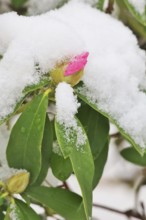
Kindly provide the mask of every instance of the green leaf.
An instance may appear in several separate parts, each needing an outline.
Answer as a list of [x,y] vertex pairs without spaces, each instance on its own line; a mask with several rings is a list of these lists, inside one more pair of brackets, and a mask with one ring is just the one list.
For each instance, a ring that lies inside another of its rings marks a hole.
[[45,122],[47,106],[48,106],[48,93],[46,92],[43,94],[41,94],[35,97],[25,110],[21,115],[16,123],[13,128],[10,137],[7,148],[7,158],[9,166],[12,167],[19,169],[25,169],[30,172],[31,176],[30,183],[34,183],[38,176],[40,172],[41,168],[41,147]]
[[46,119],[44,131],[42,145],[42,164],[40,172],[38,177],[36,181],[35,180],[35,185],[40,185],[44,180],[47,174],[49,166],[51,162],[52,147],[53,141],[53,125],[51,121],[49,119],[47,115],[46,118]]
[[20,200],[16,199],[15,202],[15,204],[11,204],[7,211],[6,216],[4,220],[15,220],[13,219],[20,220],[41,220],[39,216],[34,212],[34,210],[25,203]]
[[44,88],[46,86],[48,86],[49,82],[49,78],[45,77],[43,78],[38,82],[40,83],[30,85],[26,87],[23,91],[23,94],[28,94],[37,90]]
[[40,220],[40,217],[36,214],[34,210],[25,203],[20,200],[16,199],[15,201],[17,206],[21,213],[23,217],[22,219],[25,220]]
[[60,125],[56,120],[55,125],[55,126],[58,142],[64,155],[66,156],[66,151],[65,146],[66,148],[66,143],[71,150],[70,151],[69,157],[71,161],[73,169],[79,183],[82,193],[83,197],[83,201],[86,214],[86,219],[90,219],[88,218],[91,217],[92,213],[92,184],[94,172],[94,164],[92,155],[87,136],[80,122],[76,119],[77,124],[79,129],[81,129],[82,133],[86,138],[85,143],[79,147],[77,145],[76,147],[77,137],[77,131],[74,131],[74,129],[70,129],[71,135],[70,133],[71,139],[67,141],[66,138],[65,128],[63,128],[63,124],[61,127]]
[[[63,125],[58,123],[55,120],[55,129],[56,135],[58,142],[61,147],[61,151],[65,159],[71,154],[73,148],[74,148],[76,141],[77,137],[76,133],[72,128],[72,134],[70,135],[71,137],[70,136],[70,141],[67,140],[66,135],[66,130]],[[74,139],[76,140],[71,140]]]
[[0,205],[1,207],[4,203],[4,198],[0,197]]
[[0,209],[0,220],[4,220],[4,216],[5,217],[2,211],[2,209]]
[[146,154],[145,154],[142,156],[138,154],[136,150],[132,147],[128,147],[130,148],[127,148],[121,151],[121,154],[123,158],[130,162],[140,166],[144,166],[145,168],[146,164]]
[[101,152],[98,156],[94,161],[95,169],[93,183],[93,188],[95,188],[99,182],[102,176],[104,169],[107,159],[108,153],[108,149],[109,141],[107,141],[104,147]]
[[97,6],[98,10],[99,8],[102,12],[103,10],[105,0],[98,0]]
[[[146,26],[146,2],[145,5],[143,14],[140,14],[137,10],[129,1],[130,0],[124,0],[125,4],[126,5],[128,9],[131,13],[142,25]],[[136,0],[138,1],[140,0]]]
[[85,220],[85,216],[83,207],[82,206],[82,201],[81,197],[74,193],[64,189],[58,188],[50,188],[42,186],[40,187],[31,187],[27,189],[26,193],[31,199],[36,201],[53,210],[57,213],[64,217],[67,220]]
[[99,109],[97,105],[91,102],[93,101],[89,100],[88,99],[88,98],[82,94],[80,94],[77,90],[78,97],[88,104],[90,106],[95,110],[100,113],[104,116],[108,118],[113,124],[115,124],[119,131],[125,139],[129,141],[142,156],[144,153],[142,149],[139,145],[137,145],[133,139],[129,134],[125,132],[123,128],[119,125],[117,121],[111,117],[111,115],[106,112],[105,112],[100,109]]
[[138,21],[135,16],[131,14],[124,1],[118,0],[116,0],[116,2],[119,8],[120,8],[119,15],[120,20],[122,20],[126,25],[130,26],[130,27],[136,34],[137,35],[145,39],[146,39],[146,30],[145,26]]
[[11,0],[12,6],[17,9],[18,9],[24,6],[24,4],[29,0]]
[[63,158],[65,157],[55,154],[57,153],[52,153],[51,161],[51,165],[52,171],[55,177],[62,181],[64,181],[70,176],[73,171],[72,170],[72,166],[69,158],[65,159]]
[[107,142],[107,138],[109,134],[109,120],[98,112],[96,111],[88,105],[83,103],[79,109],[77,116],[81,122],[87,134],[90,145],[92,152],[94,158],[96,158],[100,153],[104,147],[106,142]]

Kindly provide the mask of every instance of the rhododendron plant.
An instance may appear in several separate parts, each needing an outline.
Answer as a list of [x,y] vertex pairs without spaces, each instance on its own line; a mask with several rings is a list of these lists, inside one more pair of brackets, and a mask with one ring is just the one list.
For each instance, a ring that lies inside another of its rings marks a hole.
[[[145,51],[146,39],[146,22],[145,18],[146,4],[144,0],[122,0],[67,0],[42,1],[36,0],[10,0],[4,1],[0,0],[0,139],[0,220],[28,220],[57,219],[62,217],[67,220],[91,220],[93,216],[93,191],[101,179],[108,156],[109,145],[113,137],[109,131],[110,124],[116,126],[119,138],[116,143],[120,152],[121,157],[142,167],[146,166],[146,65],[146,55]],[[81,194],[76,193],[67,183],[72,177],[76,178]],[[144,214],[135,210],[123,213],[129,217],[135,216],[144,220]],[[41,207],[43,211],[42,216],[33,205]],[[139,183],[138,190],[146,178],[143,173],[144,179]],[[55,186],[52,181],[52,177],[58,179]],[[121,141],[124,146],[121,151]]]

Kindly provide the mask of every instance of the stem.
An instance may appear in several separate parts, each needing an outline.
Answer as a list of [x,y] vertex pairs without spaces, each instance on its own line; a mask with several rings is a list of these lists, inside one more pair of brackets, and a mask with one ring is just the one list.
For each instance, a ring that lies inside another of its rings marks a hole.
[[64,187],[69,190],[70,190],[70,188],[68,184],[66,183],[68,182],[63,182]]
[[114,133],[110,135],[110,138],[118,138],[122,135],[118,132],[116,133]]
[[114,0],[109,0],[109,3],[107,8],[106,9],[106,13],[111,14],[114,8],[113,9],[114,5]]
[[68,182],[63,182],[63,184],[59,185],[58,188],[64,188],[69,190],[70,192],[71,190],[68,184],[66,183]]

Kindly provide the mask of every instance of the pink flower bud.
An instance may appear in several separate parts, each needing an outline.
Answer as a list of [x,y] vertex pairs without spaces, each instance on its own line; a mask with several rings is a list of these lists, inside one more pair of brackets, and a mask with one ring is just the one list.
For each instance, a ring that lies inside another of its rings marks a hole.
[[63,63],[56,65],[56,66],[50,73],[50,74],[52,78],[52,82],[53,80],[54,84],[57,84],[61,82],[65,82],[70,84],[72,86],[76,86],[74,85],[78,84],[82,77],[84,72],[83,71],[84,68],[87,62],[87,60],[89,53],[87,52],[85,52],[81,54],[76,56],[69,61],[67,61]]
[[74,57],[69,63],[65,71],[64,76],[66,76],[74,74],[83,69],[84,69],[85,66],[87,62],[87,57],[88,59],[89,53],[87,52],[85,52],[79,55]]

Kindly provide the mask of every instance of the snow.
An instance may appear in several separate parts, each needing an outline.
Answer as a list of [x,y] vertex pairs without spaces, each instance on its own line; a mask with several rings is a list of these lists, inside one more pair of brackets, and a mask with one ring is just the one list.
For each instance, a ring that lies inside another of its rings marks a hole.
[[[146,70],[145,59],[146,57],[144,51],[140,50],[138,46],[135,38],[132,33],[119,22],[116,21],[111,17],[96,11],[95,9],[90,9],[85,5],[80,18],[80,8],[72,4],[72,12],[74,16],[69,16],[69,10],[66,9],[70,6],[66,6],[60,10],[60,15],[58,18],[66,17],[68,17],[68,23],[72,25],[75,30],[80,30],[80,36],[83,38],[86,45],[86,51],[89,51],[89,55],[88,62],[86,66],[83,80],[85,85],[82,92],[85,95],[97,105],[97,107],[111,115],[118,123],[134,140],[139,145],[144,148],[146,147],[146,118],[145,114],[146,102],[146,97],[144,93],[139,90],[145,88],[146,82],[145,72]],[[86,9],[89,12],[88,17]],[[91,10],[93,14],[90,14]],[[88,27],[88,33],[87,30],[87,25]]]
[[128,0],[129,2],[135,9],[137,11],[141,14],[143,14],[145,11],[146,4],[146,0]]
[[52,149],[53,153],[57,154],[59,156],[63,156],[59,146],[58,141],[54,141],[53,144],[53,145]]
[[[9,13],[4,15],[0,15],[0,48],[0,54],[5,55],[0,62],[0,101],[1,105],[0,112],[0,118],[4,117],[11,112],[12,112],[17,101],[23,96],[22,91],[28,85],[33,84],[38,82],[42,76],[54,68],[60,62],[66,59],[70,59],[75,56],[80,54],[85,51],[89,52],[88,62],[85,68],[83,80],[85,86],[82,91],[91,100],[101,109],[105,112],[111,115],[126,132],[133,137],[134,141],[145,149],[146,143],[146,117],[145,113],[146,103],[146,96],[141,90],[146,88],[145,65],[145,53],[138,47],[136,39],[132,32],[120,22],[110,16],[90,7],[88,4],[81,3],[73,0],[58,10],[51,11],[43,15],[32,17],[27,17],[19,16],[14,13]],[[64,113],[63,119],[66,124],[71,122],[67,119],[70,114],[72,122],[73,116],[76,112],[78,104],[75,100],[70,87],[62,83],[57,89],[57,91],[63,86],[63,90],[67,88],[67,93],[61,90],[62,96],[57,92],[57,102],[64,103],[64,108],[59,103],[59,112],[64,111],[61,115],[57,116],[60,119]],[[35,65],[39,63],[40,72],[37,72]],[[67,100],[68,104],[67,107],[63,100]],[[72,99],[74,105],[69,105]]]
[[65,129],[65,133],[66,139],[68,142],[72,140],[72,135],[74,135],[74,130],[77,135],[76,147],[78,148],[86,143],[86,137],[83,133],[82,129],[79,127],[75,118],[75,115],[78,111],[78,107],[79,109],[80,105],[77,100],[77,98],[74,94],[73,92],[74,92],[73,88],[68,84],[64,82],[62,82],[57,86],[56,91],[55,97],[56,99],[56,111],[57,113],[56,118],[59,123],[59,124],[63,125]]
[[74,116],[77,112],[80,105],[77,100],[77,98],[73,93],[74,91],[72,87],[68,84],[64,82],[63,82],[59,84],[56,89],[56,96],[55,94],[56,102],[57,120],[60,124],[64,124],[70,127],[74,126],[75,120],[74,121]]

